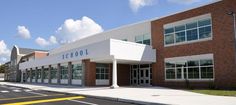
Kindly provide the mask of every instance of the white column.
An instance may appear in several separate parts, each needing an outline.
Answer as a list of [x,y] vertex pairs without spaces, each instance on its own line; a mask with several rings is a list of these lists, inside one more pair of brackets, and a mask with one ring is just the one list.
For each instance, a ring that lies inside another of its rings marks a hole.
[[113,65],[112,78],[112,84],[111,88],[114,88],[112,89],[119,87],[117,84],[117,61],[114,57],[113,61]]

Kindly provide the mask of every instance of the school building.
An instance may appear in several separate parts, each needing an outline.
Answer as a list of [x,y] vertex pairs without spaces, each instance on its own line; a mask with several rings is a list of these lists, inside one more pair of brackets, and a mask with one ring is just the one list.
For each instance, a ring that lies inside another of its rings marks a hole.
[[[235,24],[236,0],[217,0],[212,3],[204,5],[167,16],[162,17],[124,26],[93,35],[59,47],[49,51],[35,51],[22,55],[18,63],[18,69],[20,74],[19,78],[21,82],[71,85],[90,86],[110,86],[113,88],[120,86],[154,86],[177,87],[206,87],[229,88],[236,88],[236,39]],[[18,49],[14,47],[16,53]],[[11,62],[16,62],[13,58]]]

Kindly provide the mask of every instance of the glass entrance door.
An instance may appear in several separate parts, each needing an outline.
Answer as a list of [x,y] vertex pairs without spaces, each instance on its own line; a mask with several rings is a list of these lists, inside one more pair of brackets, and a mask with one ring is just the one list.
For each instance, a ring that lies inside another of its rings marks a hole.
[[141,68],[140,70],[140,74],[139,85],[146,86],[150,85],[150,69],[148,68]]
[[138,81],[139,83],[138,79],[139,75],[138,74],[138,69],[133,69],[132,72],[131,76],[132,78],[131,82],[133,86],[134,85],[138,85]]
[[131,76],[130,74],[131,78],[131,85],[138,86],[136,85],[143,86],[150,86],[151,84],[151,74],[152,76],[151,72],[151,68],[150,64],[146,64],[144,65],[132,65],[131,68]]

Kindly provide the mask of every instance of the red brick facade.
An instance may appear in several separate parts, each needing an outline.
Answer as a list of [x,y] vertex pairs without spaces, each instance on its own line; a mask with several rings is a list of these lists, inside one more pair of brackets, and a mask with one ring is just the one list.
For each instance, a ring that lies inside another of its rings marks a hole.
[[[236,44],[233,27],[233,17],[227,14],[230,10],[236,12],[236,0],[224,0],[219,2],[194,9],[159,19],[151,22],[152,45],[155,50],[156,48],[157,54],[157,62],[152,64],[152,85],[156,86],[179,87],[186,87],[186,81],[165,81],[165,76],[164,59],[167,58],[186,56],[206,54],[212,53],[214,62],[214,81],[203,81],[199,80],[195,81],[190,81],[190,87],[205,87],[214,86],[218,88],[236,88],[236,48],[235,46]],[[165,47],[164,44],[164,31],[163,26],[166,24],[198,16],[206,14],[211,13],[212,23],[212,40],[202,41],[191,43],[184,44],[180,45],[176,45]],[[96,63],[88,60],[82,60],[85,64],[85,86],[96,86]],[[126,64],[117,64],[117,71],[118,85],[123,86],[127,85],[131,85],[130,82],[130,65]],[[109,74],[110,86],[112,83],[112,64],[109,64]]]
[[[233,20],[232,16],[228,15],[227,12],[232,11],[236,12],[236,0],[224,0],[219,2],[198,8],[177,14],[162,18],[151,22],[152,40],[153,47],[157,50],[157,62],[153,64],[153,84],[159,86],[174,86],[181,87],[185,85],[185,82],[169,82],[165,81],[164,59],[174,57],[185,56],[205,54],[212,53],[214,54],[214,86],[221,88],[229,88],[236,87],[236,72],[235,51],[236,53],[235,44],[235,39],[233,27]],[[164,33],[163,25],[170,23],[197,16],[203,15],[211,12],[212,19],[213,39],[209,41],[205,41],[187,44],[170,46],[168,47],[164,47]],[[205,87],[212,83],[202,82],[191,82],[194,86],[201,87]]]

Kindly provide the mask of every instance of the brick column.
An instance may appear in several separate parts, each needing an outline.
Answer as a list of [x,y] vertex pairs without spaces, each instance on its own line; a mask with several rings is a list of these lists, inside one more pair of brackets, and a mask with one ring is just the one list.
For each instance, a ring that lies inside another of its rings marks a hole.
[[35,83],[39,82],[38,81],[38,67],[36,67],[35,70]]
[[71,85],[72,83],[72,63],[70,61],[68,64],[68,85]]
[[61,68],[59,63],[57,66],[57,84],[60,84],[61,74]]
[[86,79],[85,78],[85,74],[86,76],[85,71],[85,62],[82,62],[82,76],[81,83],[82,81],[82,86],[85,86]]
[[90,60],[88,59],[84,60],[81,62],[85,64],[84,69],[85,67],[84,72],[85,76],[84,74],[85,78],[84,76],[85,80],[84,78],[85,81],[84,82],[85,86],[95,86],[96,84],[96,63],[94,62],[90,62]]

